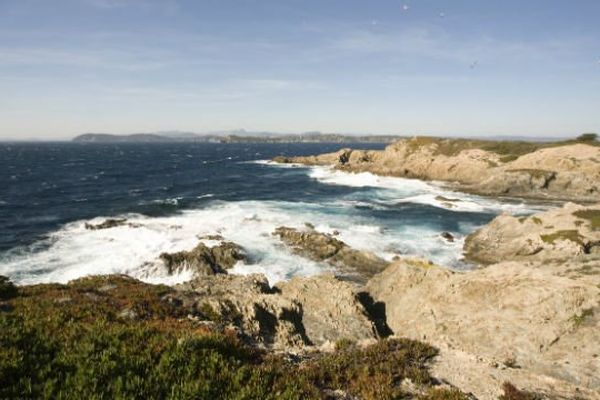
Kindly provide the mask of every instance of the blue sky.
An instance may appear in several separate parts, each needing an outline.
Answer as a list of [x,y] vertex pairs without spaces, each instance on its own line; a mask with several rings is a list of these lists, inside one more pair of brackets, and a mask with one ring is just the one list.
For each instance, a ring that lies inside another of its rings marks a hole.
[[285,132],[307,131],[442,135],[521,135],[560,136],[600,130],[600,0],[538,0],[518,1],[450,0],[55,0],[0,0],[0,138],[66,138],[82,132],[130,133],[167,130],[210,131],[241,128]]

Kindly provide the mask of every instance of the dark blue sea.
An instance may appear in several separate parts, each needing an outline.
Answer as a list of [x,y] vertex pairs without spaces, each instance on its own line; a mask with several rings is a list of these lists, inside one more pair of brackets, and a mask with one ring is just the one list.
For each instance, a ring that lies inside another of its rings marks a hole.
[[[304,155],[335,151],[344,146],[337,144],[226,144],[204,143],[144,144],[6,143],[0,145],[0,274],[9,276],[18,283],[63,282],[90,274],[125,273],[146,281],[172,283],[184,280],[189,276],[167,276],[158,259],[162,252],[192,249],[205,234],[218,234],[243,246],[250,259],[235,266],[235,273],[263,272],[273,281],[318,273],[331,268],[293,255],[270,234],[281,225],[302,227],[308,222],[323,232],[339,231],[340,239],[357,248],[368,250],[390,259],[396,255],[424,257],[452,268],[464,268],[461,252],[463,237],[501,212],[529,213],[535,209],[532,205],[501,201],[451,192],[439,185],[413,180],[344,173],[321,167],[281,166],[267,161],[278,155]],[[127,218],[133,225],[95,231],[85,229],[85,223],[96,223],[116,217]],[[460,198],[452,207],[441,202],[437,196]],[[383,144],[355,144],[354,148],[383,149]],[[451,244],[439,236],[446,230],[458,239]]]

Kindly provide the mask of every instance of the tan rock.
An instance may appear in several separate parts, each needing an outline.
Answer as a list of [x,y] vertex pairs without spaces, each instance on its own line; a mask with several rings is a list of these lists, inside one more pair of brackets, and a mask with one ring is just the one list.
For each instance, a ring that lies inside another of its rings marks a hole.
[[[528,382],[538,382],[542,389],[549,390],[559,382],[561,387],[574,395],[577,387],[600,391],[600,290],[595,279],[569,276],[564,262],[547,269],[545,264],[526,266],[522,263],[508,262],[465,273],[454,272],[417,260],[404,260],[395,263],[369,281],[366,288],[374,300],[385,304],[387,323],[396,335],[426,341],[437,347],[458,351],[510,369],[519,368],[517,375],[533,377]],[[500,387],[503,381],[497,381],[494,387]],[[476,377],[477,371],[468,371]]]
[[579,259],[595,258],[596,248],[600,246],[600,230],[593,224],[600,223],[600,205],[592,206],[584,206],[568,203],[561,208],[552,210],[529,217],[515,217],[508,215],[502,215],[496,218],[492,222],[473,233],[466,238],[464,248],[466,257],[477,262],[490,263],[512,260],[534,261],[539,260],[580,258]]
[[244,335],[256,342],[270,348],[285,350],[302,349],[312,345],[320,346],[329,342],[333,343],[341,339],[365,340],[377,338],[374,326],[355,292],[355,287],[349,283],[340,281],[332,275],[326,275],[308,278],[295,278],[272,289],[263,275],[251,275],[247,276],[219,274],[210,276],[204,276],[177,286],[180,292],[179,301],[186,304],[202,316],[224,323],[231,323],[238,327]]
[[304,157],[279,158],[274,161],[312,165],[328,165],[347,172],[369,172],[380,175],[395,176],[456,183],[458,189],[482,194],[566,200],[589,201],[600,201],[600,146],[588,144],[550,145],[546,149],[540,144],[509,142],[496,142],[416,137],[411,139],[404,139],[390,145],[384,151],[371,151],[344,149],[334,153]]
[[320,346],[327,342],[335,342],[341,339],[351,339],[355,341],[376,338],[376,330],[374,324],[369,318],[357,295],[355,286],[347,282],[341,282],[331,273],[314,278],[296,277],[289,281],[280,283],[276,287],[284,298],[302,305],[302,320],[307,336],[314,345]]

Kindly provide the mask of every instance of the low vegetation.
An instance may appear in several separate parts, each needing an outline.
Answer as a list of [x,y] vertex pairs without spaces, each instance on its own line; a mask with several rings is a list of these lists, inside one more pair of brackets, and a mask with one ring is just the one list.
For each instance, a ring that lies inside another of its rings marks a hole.
[[423,343],[402,339],[381,341],[369,347],[359,347],[351,341],[343,341],[335,353],[314,355],[305,360],[293,362],[282,356],[260,350],[247,344],[232,331],[188,317],[173,299],[173,289],[159,285],[149,285],[121,276],[83,278],[66,285],[50,284],[16,288],[4,277],[0,281],[0,398],[95,399],[325,399],[329,390],[340,390],[362,399],[392,399],[404,397],[402,382],[407,379],[423,388],[422,400],[461,400],[467,398],[459,391],[435,388],[427,367],[429,362],[437,353],[436,349]]
[[600,230],[600,210],[581,210],[573,213],[573,215],[584,220],[588,221],[590,225],[593,230]]
[[577,328],[584,324],[588,318],[590,318],[594,316],[594,311],[591,307],[586,309],[582,310],[580,314],[573,315],[570,320],[572,321],[575,328]]
[[550,244],[555,244],[557,241],[566,240],[574,242],[580,245],[583,245],[583,238],[580,234],[578,230],[562,230],[549,234],[540,236],[543,242]]
[[499,400],[541,400],[547,398],[540,394],[520,390],[512,384],[508,382],[505,382],[502,387],[503,391],[503,395],[500,396]]
[[431,137],[417,137],[410,140],[408,144],[411,150],[416,151],[422,146],[436,145],[435,155],[455,156],[465,150],[479,149],[498,154],[500,157],[500,161],[505,163],[513,161],[522,156],[544,148],[556,147],[561,146],[579,143],[583,143],[596,146],[600,146],[600,142],[596,140],[598,135],[591,133],[581,135],[575,139],[550,142],[517,141],[491,140],[457,139],[450,139]]

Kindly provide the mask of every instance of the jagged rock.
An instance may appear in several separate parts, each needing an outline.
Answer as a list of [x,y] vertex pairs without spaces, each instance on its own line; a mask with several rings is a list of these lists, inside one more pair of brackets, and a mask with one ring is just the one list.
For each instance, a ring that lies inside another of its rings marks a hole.
[[455,241],[455,237],[449,232],[442,232],[440,235],[442,238],[449,242],[453,242]]
[[359,299],[352,284],[338,280],[332,273],[315,277],[296,277],[289,281],[280,283],[276,286],[282,297],[296,303],[300,304],[302,308],[302,321],[306,335],[313,345],[322,345],[328,342],[335,342],[341,339],[363,340],[377,338],[376,326],[369,317],[367,311]]
[[235,275],[223,275],[203,276],[176,287],[180,290],[193,292],[194,303],[193,308],[195,313],[212,320],[222,323],[230,323],[240,328],[244,335],[265,346],[282,349],[298,348],[310,343],[304,332],[302,321],[302,307],[297,303],[286,299],[276,294],[270,287],[267,280],[263,275],[256,274],[247,276]]
[[223,275],[203,276],[176,287],[181,292],[177,300],[194,314],[222,323],[232,323],[240,328],[243,333],[254,341],[269,347],[280,349],[302,348],[308,345],[320,345],[346,338],[357,340],[372,339],[376,337],[374,325],[351,284],[337,280],[333,275],[327,275],[308,278],[295,278],[272,289],[263,275],[255,274],[246,276],[234,275]]
[[115,228],[113,227],[127,226],[135,228],[141,226],[138,224],[129,223],[127,219],[106,219],[106,220],[98,224],[85,223],[85,228],[88,230],[101,230]]
[[372,275],[384,269],[389,263],[370,252],[356,250],[351,248],[343,242],[331,235],[319,232],[312,229],[304,230],[300,230],[288,227],[278,227],[273,234],[277,236],[297,254],[316,261],[323,261],[340,268],[361,273],[362,274],[368,276]]
[[515,217],[508,215],[502,215],[496,218],[490,223],[467,237],[464,244],[465,255],[468,259],[486,264],[511,260],[539,260],[580,258],[585,259],[595,254],[600,240],[600,232],[594,224],[600,223],[600,206],[580,206],[569,202],[561,208],[527,217]]
[[211,275],[221,273],[226,273],[226,270],[231,268],[239,261],[243,261],[246,257],[242,248],[237,244],[230,242],[223,242],[218,245],[213,247],[209,247],[203,243],[199,243],[193,250],[173,253],[162,253],[159,258],[164,262],[169,274],[174,274],[180,272],[185,269],[189,269],[193,270],[195,275]]
[[[572,395],[576,394],[575,387],[582,387],[592,390],[600,390],[600,359],[600,289],[598,276],[582,277],[568,274],[569,267],[563,262],[526,265],[520,262],[507,262],[464,273],[453,272],[420,260],[403,260],[395,263],[369,281],[366,289],[373,299],[384,304],[388,325],[396,335],[423,340],[447,351],[468,354],[470,358],[503,365],[510,359],[520,366],[518,374],[493,372],[496,376],[520,379],[530,388],[548,381],[547,386],[563,387]],[[474,381],[466,384],[476,387],[477,371],[466,371]],[[481,368],[481,381],[489,384],[489,378]],[[476,361],[478,369],[484,361]],[[500,388],[501,380],[493,385]]]

